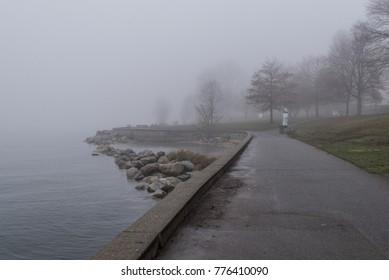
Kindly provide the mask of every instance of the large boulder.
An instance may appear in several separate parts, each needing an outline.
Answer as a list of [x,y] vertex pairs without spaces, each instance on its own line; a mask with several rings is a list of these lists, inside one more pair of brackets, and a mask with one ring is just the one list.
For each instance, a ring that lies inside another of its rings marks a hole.
[[165,185],[161,187],[162,190],[166,192],[171,192],[180,182],[181,184],[181,180],[175,177],[169,177],[165,178],[161,178],[159,181],[163,183]]
[[183,164],[179,163],[175,163],[161,164],[160,167],[161,172],[166,175],[169,176],[173,176],[175,177],[180,175],[184,173],[185,169],[185,167]]
[[162,156],[158,159],[158,163],[162,164],[166,164],[169,163],[169,159],[167,158],[168,157],[164,155]]
[[147,157],[142,157],[140,160],[140,162],[144,165],[150,164],[151,163],[155,163],[157,160],[158,159],[154,156],[145,156]]
[[194,167],[194,164],[192,162],[188,161],[182,161],[181,164],[183,164],[185,168],[185,172],[189,172],[193,171]]
[[148,192],[152,193],[162,188],[165,185],[160,181],[158,180],[149,185],[149,187],[147,189]]
[[156,181],[160,179],[160,177],[158,176],[149,176],[145,177],[142,181],[147,183],[149,184],[151,184]]
[[141,168],[141,172],[142,172],[144,176],[148,176],[154,173],[156,173],[160,171],[159,164],[157,163],[150,163]]
[[133,167],[132,167],[128,169],[126,174],[128,179],[135,179],[135,177],[139,172],[139,170],[137,168]]
[[134,165],[132,161],[129,161],[125,163],[124,169],[128,169],[132,167],[137,167],[135,168],[139,169],[135,164]]

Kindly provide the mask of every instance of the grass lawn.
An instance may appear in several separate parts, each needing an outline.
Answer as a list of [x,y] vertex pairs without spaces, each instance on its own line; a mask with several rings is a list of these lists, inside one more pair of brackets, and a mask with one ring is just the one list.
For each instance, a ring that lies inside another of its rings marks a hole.
[[381,114],[379,115],[374,115],[354,117],[340,117],[303,123],[295,126],[296,129],[291,136],[297,139],[317,147],[348,161],[372,173],[381,174],[389,174],[389,114]]
[[231,122],[222,122],[217,124],[216,127],[217,129],[222,130],[243,131],[258,131],[265,130],[278,127],[279,123],[276,121],[272,124],[271,125],[269,121],[261,121],[257,120],[259,121],[251,121]]
[[[256,120],[255,121],[251,121],[229,122],[221,122],[216,124],[216,130],[227,131],[260,131],[264,130],[278,127],[279,123],[279,121],[275,121],[275,123],[271,124],[267,121],[261,120]],[[187,125],[170,125],[165,127],[165,128],[172,129],[178,129],[176,130],[183,129],[189,129],[193,130],[200,129],[202,128],[197,124],[189,124]]]

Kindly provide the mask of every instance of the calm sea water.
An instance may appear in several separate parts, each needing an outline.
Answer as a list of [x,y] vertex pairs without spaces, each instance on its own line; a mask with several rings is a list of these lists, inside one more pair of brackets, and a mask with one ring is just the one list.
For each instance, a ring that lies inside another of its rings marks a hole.
[[[88,136],[63,136],[2,137],[0,148],[0,259],[87,259],[158,202],[145,192],[134,190],[135,183],[127,180],[125,171],[118,169],[114,163],[113,158],[105,156],[92,157],[91,154],[95,147],[82,141]],[[165,145],[158,147],[151,143],[142,144],[136,143],[131,146],[136,152],[148,148],[156,152],[160,150],[167,151],[177,149],[177,145]],[[197,147],[196,149],[207,153],[215,152],[215,148]]]

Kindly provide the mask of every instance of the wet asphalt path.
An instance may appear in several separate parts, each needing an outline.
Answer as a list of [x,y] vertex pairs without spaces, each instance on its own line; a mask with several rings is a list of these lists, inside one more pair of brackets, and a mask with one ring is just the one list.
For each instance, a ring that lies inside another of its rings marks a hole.
[[372,175],[344,161],[308,145],[279,134],[275,130],[255,133],[255,137],[236,163],[211,189],[198,204],[196,209],[177,230],[167,245],[159,252],[158,259],[389,259],[389,178],[376,175]]

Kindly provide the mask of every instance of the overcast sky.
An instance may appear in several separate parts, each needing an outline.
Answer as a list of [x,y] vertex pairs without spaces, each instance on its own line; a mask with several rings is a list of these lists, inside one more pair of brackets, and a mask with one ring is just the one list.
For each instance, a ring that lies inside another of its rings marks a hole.
[[163,97],[167,98],[171,111],[171,121],[178,119],[184,97],[194,93],[199,75],[208,69],[227,62],[237,64],[250,77],[264,59],[278,57],[287,64],[299,62],[304,56],[326,54],[337,30],[348,30],[358,19],[364,19],[366,0],[145,0],[0,0],[0,126],[2,131],[24,127],[39,129],[59,127],[68,131],[76,127],[88,130],[105,129],[128,124],[140,124],[156,122],[154,111],[157,102]]

